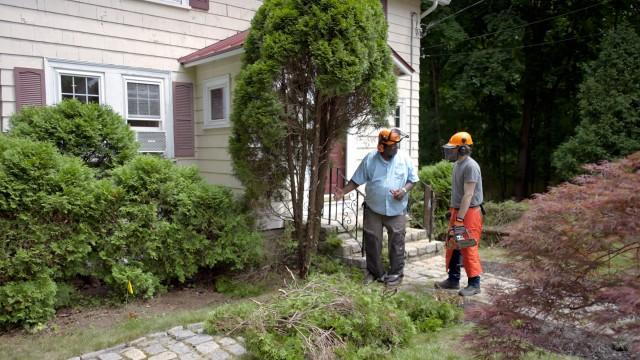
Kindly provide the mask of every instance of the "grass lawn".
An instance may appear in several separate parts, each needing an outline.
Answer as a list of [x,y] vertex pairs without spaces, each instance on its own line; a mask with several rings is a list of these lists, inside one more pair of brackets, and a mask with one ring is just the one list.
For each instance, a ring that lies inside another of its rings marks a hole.
[[113,323],[109,323],[108,326],[92,325],[63,332],[58,332],[54,330],[32,335],[21,333],[11,334],[0,336],[0,359],[6,360],[41,359],[66,359],[133,340],[151,333],[166,330],[175,326],[205,321],[206,315],[215,307],[215,305],[197,309],[182,310],[163,314],[156,314],[148,317],[128,318]]

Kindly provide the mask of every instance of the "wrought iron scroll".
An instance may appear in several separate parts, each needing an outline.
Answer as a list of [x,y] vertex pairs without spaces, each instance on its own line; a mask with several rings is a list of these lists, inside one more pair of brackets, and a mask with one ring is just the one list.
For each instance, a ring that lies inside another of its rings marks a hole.
[[357,242],[361,249],[362,256],[364,256],[363,240],[358,238],[358,229],[362,226],[359,222],[360,210],[361,202],[364,198],[364,194],[357,189],[354,190],[355,196],[351,196],[347,199],[346,197],[338,201],[333,199],[333,195],[340,181],[343,188],[347,182],[344,168],[329,168],[329,186],[330,194],[328,202],[327,216],[323,216],[329,226],[334,221]]

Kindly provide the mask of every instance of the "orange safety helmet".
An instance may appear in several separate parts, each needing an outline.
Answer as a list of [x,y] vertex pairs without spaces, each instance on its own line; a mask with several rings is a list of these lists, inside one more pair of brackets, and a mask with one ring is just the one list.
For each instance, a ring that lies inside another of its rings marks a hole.
[[454,146],[471,145],[474,143],[470,134],[466,132],[457,132],[451,137],[449,141],[446,145],[449,146]]
[[392,128],[390,129],[384,128],[379,131],[378,137],[378,144],[377,148],[379,152],[384,152],[384,145],[392,145],[401,142],[403,138],[408,138],[408,135],[401,130],[397,128]]

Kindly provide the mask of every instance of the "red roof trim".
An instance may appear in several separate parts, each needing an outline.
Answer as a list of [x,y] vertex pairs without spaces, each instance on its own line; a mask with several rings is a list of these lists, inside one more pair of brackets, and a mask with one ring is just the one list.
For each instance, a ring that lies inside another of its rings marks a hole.
[[[219,55],[241,48],[249,32],[249,28],[228,38],[222,40],[178,59],[179,62],[184,65],[211,57]],[[415,72],[412,66],[407,63],[391,46],[389,46],[393,56],[413,73]]]
[[405,66],[412,72],[410,73],[415,73],[415,71],[411,65],[405,61],[403,57],[398,53],[390,46],[389,47],[393,56],[400,62]]
[[201,49],[180,58],[177,60],[183,65],[200,60],[218,55],[235,50],[242,47],[249,32],[248,28],[247,30],[241,32]]

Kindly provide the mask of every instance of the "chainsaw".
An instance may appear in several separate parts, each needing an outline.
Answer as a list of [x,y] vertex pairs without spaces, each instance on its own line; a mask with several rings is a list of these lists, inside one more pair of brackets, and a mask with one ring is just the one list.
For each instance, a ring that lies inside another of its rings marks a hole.
[[456,233],[455,228],[450,228],[447,235],[447,240],[445,245],[447,249],[453,250],[466,248],[476,246],[478,242],[470,236],[469,232],[465,229],[463,233]]

